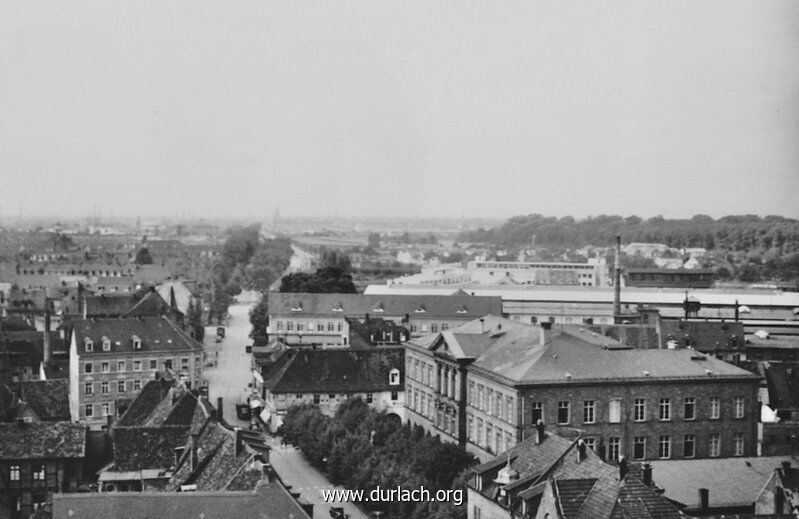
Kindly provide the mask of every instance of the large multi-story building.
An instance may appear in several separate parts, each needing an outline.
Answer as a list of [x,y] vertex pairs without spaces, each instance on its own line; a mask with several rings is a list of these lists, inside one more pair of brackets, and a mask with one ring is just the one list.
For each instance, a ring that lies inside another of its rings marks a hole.
[[99,429],[107,424],[108,416],[121,415],[124,409],[148,381],[154,379],[157,373],[168,370],[189,387],[198,387],[202,382],[203,346],[191,338],[167,317],[130,317],[113,319],[88,319],[74,321],[70,352],[70,403],[72,416],[84,421],[91,429]]
[[497,297],[475,297],[464,293],[446,296],[421,296],[391,295],[371,296],[355,294],[269,293],[269,322],[267,333],[271,339],[278,338],[291,345],[348,346],[350,334],[348,319],[365,319],[370,316],[392,321],[407,328],[413,336],[442,331],[484,315],[501,313],[501,299]]
[[471,322],[468,328],[409,343],[406,361],[409,419],[448,440],[458,441],[483,460],[533,435],[538,420],[565,437],[580,437],[605,458],[615,460],[621,455],[634,460],[746,456],[756,453],[759,406],[757,395],[760,377],[693,349],[630,350],[609,338],[584,329],[565,327],[550,331],[542,328],[486,319],[480,327]]

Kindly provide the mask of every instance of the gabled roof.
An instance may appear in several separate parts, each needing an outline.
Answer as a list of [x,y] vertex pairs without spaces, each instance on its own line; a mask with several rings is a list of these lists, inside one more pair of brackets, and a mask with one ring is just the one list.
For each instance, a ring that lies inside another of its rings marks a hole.
[[24,401],[41,421],[70,421],[71,417],[69,406],[69,379],[58,379],[56,380],[28,381],[11,384],[12,389],[20,399]]
[[512,330],[538,330],[538,328],[495,315],[487,315],[478,319],[471,320],[449,330],[412,339],[409,343],[415,346],[433,351],[438,354],[445,355],[457,360],[472,360],[478,357],[497,342],[504,334]]
[[[202,351],[202,345],[190,337],[167,317],[125,317],[121,318],[103,318],[78,320],[74,321],[74,340],[78,342],[77,355],[82,356],[118,355],[121,351],[127,353],[161,351]],[[104,336],[111,340],[111,351],[103,351],[102,345]],[[93,352],[86,352],[84,345],[87,338],[94,342]],[[141,339],[141,349],[134,349],[134,339]]]
[[168,302],[154,289],[148,292],[126,312],[122,315],[135,317],[139,316],[144,317],[156,317],[167,314],[183,315],[181,311],[176,308],[172,308]]
[[100,295],[86,295],[84,302],[85,314],[89,317],[118,317],[126,314],[136,303],[136,297],[132,294],[104,294]]
[[[290,350],[284,354],[271,370],[265,381],[265,385],[274,393],[340,393],[398,391],[404,387],[404,348],[381,348],[369,350],[334,349],[326,350]],[[398,385],[389,385],[389,374],[393,368],[400,371],[400,380]]]
[[490,314],[501,314],[502,310],[501,298],[457,295],[448,296],[412,295],[322,294],[296,293],[283,293],[269,292],[269,311],[271,316],[333,316],[362,317],[366,315],[401,317],[407,314],[412,317],[459,319],[463,320],[472,319]]
[[799,409],[799,363],[793,362],[764,362],[763,366],[768,389],[769,399],[769,406],[775,409]]
[[69,458],[84,458],[86,448],[86,427],[82,425],[68,422],[35,422],[27,423],[0,424],[0,459],[11,460]]

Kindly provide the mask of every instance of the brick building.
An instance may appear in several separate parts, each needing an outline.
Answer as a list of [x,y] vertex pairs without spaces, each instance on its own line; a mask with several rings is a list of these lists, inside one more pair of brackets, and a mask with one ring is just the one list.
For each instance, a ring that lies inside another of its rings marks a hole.
[[70,401],[72,416],[83,421],[93,429],[99,429],[107,424],[107,417],[119,414],[133,399],[146,383],[160,371],[169,370],[179,380],[191,388],[200,387],[202,379],[203,351],[202,345],[191,338],[172,321],[165,317],[129,317],[113,319],[89,319],[74,321],[70,353]]
[[[509,326],[499,322],[479,333],[465,334],[454,329],[451,338],[445,335],[408,347],[408,415],[411,420],[451,441],[458,441],[483,460],[533,435],[538,419],[559,434],[571,438],[581,437],[604,458],[615,461],[621,454],[632,460],[748,456],[756,454],[759,407],[757,393],[761,377],[691,349],[631,350],[601,335],[569,326],[549,332],[534,326]],[[452,371],[464,344],[474,357]]]

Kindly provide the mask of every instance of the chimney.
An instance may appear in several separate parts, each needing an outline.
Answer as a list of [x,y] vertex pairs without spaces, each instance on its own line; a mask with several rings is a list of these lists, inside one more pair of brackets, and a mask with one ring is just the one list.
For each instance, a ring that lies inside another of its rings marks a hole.
[[235,433],[235,455],[240,456],[244,449],[244,441],[241,428],[236,428]]
[[217,419],[219,422],[223,422],[223,398],[218,396],[217,401]]
[[614,317],[620,315],[621,309],[620,294],[621,296],[621,267],[620,263],[621,245],[621,240],[620,236],[616,236],[616,250],[614,274],[614,308],[613,306]]
[[585,460],[587,455],[587,447],[583,439],[581,437],[577,442],[577,464]]
[[784,475],[787,475],[787,473],[791,468],[791,461],[786,460],[781,462],[781,467]]
[[51,323],[50,312],[48,308],[45,312],[44,324],[43,341],[43,362],[48,363],[52,360],[52,356],[50,332]]
[[709,490],[705,488],[698,488],[699,498],[700,510],[707,510],[709,507]]
[[734,312],[734,321],[737,322],[739,321],[739,303],[737,299],[736,299],[735,303]]
[[643,483],[648,486],[652,486],[652,465],[646,462],[643,466]]
[[480,324],[480,332],[481,334],[485,332],[485,322],[484,318],[480,318],[479,320]]
[[628,465],[626,460],[624,456],[620,454],[619,459],[619,480],[622,481],[624,480],[628,472]]
[[198,465],[198,445],[197,447],[198,433],[192,433],[189,438],[189,446],[190,452],[189,454],[190,472],[194,472]]
[[542,444],[545,439],[545,426],[542,420],[538,419],[536,423],[536,444]]

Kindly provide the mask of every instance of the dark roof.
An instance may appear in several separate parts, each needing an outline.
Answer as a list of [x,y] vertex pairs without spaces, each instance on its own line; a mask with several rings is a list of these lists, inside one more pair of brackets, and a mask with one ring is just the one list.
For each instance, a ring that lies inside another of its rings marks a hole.
[[714,352],[720,350],[738,350],[743,351],[745,347],[745,340],[743,323],[737,322],[701,321],[662,319],[661,324],[662,347],[666,347],[669,340],[676,340],[680,347],[690,346],[700,351]]
[[255,491],[193,492],[114,492],[67,494],[57,494],[53,496],[53,519],[93,518],[100,517],[119,517],[193,519],[200,517],[207,519],[221,519],[253,517],[263,519],[310,518],[301,507],[277,481],[269,483],[261,483]]
[[86,442],[86,430],[85,426],[68,422],[35,422],[27,423],[0,424],[0,437],[4,441],[0,441],[0,458],[9,460],[22,459],[81,458],[85,456]]
[[[290,350],[279,359],[265,380],[265,385],[274,393],[340,393],[396,391],[404,388],[404,348],[382,348],[370,350],[333,349],[327,350]],[[389,385],[389,373],[393,368],[400,371],[400,385]]]
[[789,362],[764,362],[763,365],[768,389],[769,399],[769,406],[775,409],[799,409],[799,363]]
[[385,316],[400,317],[408,313],[411,317],[434,318],[443,318],[469,320],[489,314],[502,314],[502,299],[497,296],[471,296],[457,295],[447,296],[413,295],[323,294],[295,293],[285,293],[269,292],[269,315],[278,316],[335,316],[362,317],[368,314],[375,317]]
[[104,294],[100,295],[87,295],[85,298],[85,312],[88,317],[118,317],[126,314],[136,303],[136,297],[132,294]]
[[567,518],[574,517],[580,509],[591,491],[597,482],[597,478],[591,478],[589,479],[568,479],[554,480],[554,482],[563,516]]
[[154,289],[145,294],[141,299],[126,312],[123,315],[127,316],[156,317],[161,315],[170,314],[177,316],[183,316],[182,312],[175,308],[171,307],[169,303]]
[[137,395],[133,402],[116,424],[117,427],[142,425],[144,421],[148,418],[158,405],[163,401],[175,384],[175,380],[161,379],[148,381]]
[[15,383],[11,385],[19,398],[25,402],[41,421],[69,421],[71,418],[69,404],[69,379],[57,379],[55,380],[29,381]]
[[[75,320],[74,325],[74,339],[77,343],[77,352],[79,356],[100,356],[105,355],[114,356],[122,352],[127,353],[161,351],[184,351],[188,350],[201,351],[203,346],[194,340],[167,317],[126,317],[122,318],[104,318]],[[107,337],[111,342],[111,351],[102,351],[103,337]],[[86,352],[84,345],[87,338],[93,340],[93,352]],[[134,350],[134,341],[137,337],[141,342],[140,350]]]

